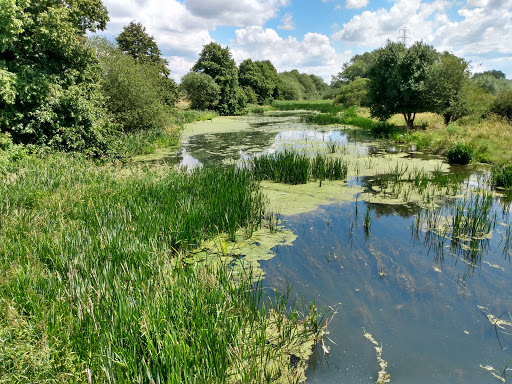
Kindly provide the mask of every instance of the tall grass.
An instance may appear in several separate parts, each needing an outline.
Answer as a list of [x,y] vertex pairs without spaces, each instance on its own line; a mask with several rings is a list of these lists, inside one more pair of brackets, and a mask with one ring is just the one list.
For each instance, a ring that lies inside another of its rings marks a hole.
[[[45,158],[26,158],[0,167],[0,339],[0,382],[181,382],[227,382],[230,376],[237,375],[245,382],[263,382],[267,376],[280,374],[277,367],[268,364],[283,354],[284,344],[317,335],[320,329],[314,306],[310,308],[312,315],[300,320],[297,307],[287,310],[286,298],[266,301],[261,286],[252,286],[252,277],[237,279],[224,267],[184,266],[179,260],[182,253],[200,244],[203,239],[225,231],[234,237],[234,231],[243,226],[259,226],[264,210],[264,201],[255,179],[248,171],[230,168],[197,170],[190,174],[165,172],[119,170],[115,167],[98,166],[80,156],[52,154]],[[275,329],[276,320],[282,325],[272,343],[265,336],[268,329]]]
[[321,182],[326,179],[331,180],[341,180],[346,178],[348,171],[348,164],[340,158],[327,157],[320,154],[310,158],[307,154],[298,152],[288,148],[283,151],[278,152],[274,154],[268,154],[254,157],[248,162],[248,166],[257,180],[271,180],[279,183],[294,184],[305,184],[311,180],[316,180]]

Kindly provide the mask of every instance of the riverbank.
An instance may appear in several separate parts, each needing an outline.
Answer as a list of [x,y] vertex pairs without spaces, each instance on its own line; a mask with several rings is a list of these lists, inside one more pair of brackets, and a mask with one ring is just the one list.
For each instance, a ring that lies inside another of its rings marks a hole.
[[223,263],[188,264],[181,261],[186,253],[224,232],[228,243],[242,227],[246,233],[265,229],[265,199],[251,173],[233,167],[204,169],[188,173],[175,171],[171,166],[161,165],[92,161],[83,155],[58,153],[30,154],[10,144],[0,168],[0,375],[0,382],[147,382],[261,382],[272,376],[275,382],[284,382],[291,377],[304,379],[308,357],[321,334],[324,319],[313,305],[298,306],[288,302],[287,292],[268,299],[250,271],[234,273]]

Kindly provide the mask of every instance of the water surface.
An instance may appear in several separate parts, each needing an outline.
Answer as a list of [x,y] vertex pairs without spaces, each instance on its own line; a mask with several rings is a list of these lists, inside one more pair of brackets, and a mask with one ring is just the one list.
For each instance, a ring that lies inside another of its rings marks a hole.
[[[283,215],[283,224],[298,236],[292,245],[274,247],[275,257],[260,264],[265,271],[265,287],[284,292],[288,281],[293,287],[292,293],[310,300],[315,299],[319,307],[331,306],[338,312],[328,325],[329,335],[324,341],[331,353],[325,354],[319,345],[315,351],[308,373],[309,383],[375,383],[379,368],[374,347],[362,334],[368,331],[383,347],[382,358],[388,362],[387,370],[393,383],[484,383],[501,382],[481,367],[491,366],[501,371],[512,358],[512,344],[511,327],[497,328],[489,321],[488,314],[499,316],[512,310],[512,276],[509,251],[506,247],[506,225],[510,224],[507,208],[496,198],[491,209],[498,219],[491,238],[480,243],[479,262],[470,264],[446,242],[440,246],[435,237],[430,237],[422,230],[414,231],[414,222],[422,208],[420,203],[390,204],[367,193],[373,190],[377,173],[385,173],[395,161],[417,167],[449,171],[450,167],[439,159],[371,141],[356,130],[337,126],[322,127],[303,124],[297,116],[276,114],[271,116],[252,116],[197,123],[184,130],[182,149],[176,153],[168,153],[163,156],[164,160],[187,166],[218,166],[236,163],[251,156],[290,147],[324,152],[328,142],[336,142],[345,156],[353,161],[348,181],[335,188],[354,187],[354,192],[350,199],[328,200],[299,214]],[[468,174],[466,186],[473,189],[481,178],[469,167],[457,167],[450,171]],[[452,196],[439,202],[448,207],[457,200]],[[364,224],[365,214],[372,222],[366,231]],[[502,319],[512,321],[507,313]]]

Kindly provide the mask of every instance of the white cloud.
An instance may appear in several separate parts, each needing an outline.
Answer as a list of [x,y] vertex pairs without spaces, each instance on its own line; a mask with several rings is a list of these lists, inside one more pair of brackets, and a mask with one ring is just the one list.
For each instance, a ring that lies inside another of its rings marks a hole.
[[396,0],[390,9],[381,8],[373,12],[369,11],[365,11],[360,14],[355,16],[348,22],[344,24],[341,30],[333,34],[333,39],[342,41],[357,45],[378,47],[384,44],[388,40],[396,41],[399,29],[405,25],[410,26],[411,33],[414,40],[431,40],[433,32],[438,28],[446,17],[444,12],[454,4],[446,0],[436,0],[431,3],[422,3],[421,0]]
[[359,9],[367,6],[369,1],[370,0],[347,0],[346,3],[346,7],[349,9]]
[[269,20],[276,17],[279,9],[289,4],[289,0],[206,0],[184,0],[184,6],[194,15],[205,19],[214,20],[216,25],[231,25],[238,26],[263,25]]
[[293,20],[293,16],[290,14],[288,13],[284,15],[281,21],[282,23],[282,25],[278,26],[279,29],[288,30],[294,30],[295,28],[295,23]]
[[307,33],[301,42],[294,37],[281,38],[275,30],[254,26],[235,30],[235,38],[231,45],[233,56],[238,63],[248,58],[255,60],[270,60],[279,72],[297,69],[301,72],[314,73],[328,81],[331,75],[337,73],[343,62],[351,57],[340,57],[332,46],[328,36],[316,33]]

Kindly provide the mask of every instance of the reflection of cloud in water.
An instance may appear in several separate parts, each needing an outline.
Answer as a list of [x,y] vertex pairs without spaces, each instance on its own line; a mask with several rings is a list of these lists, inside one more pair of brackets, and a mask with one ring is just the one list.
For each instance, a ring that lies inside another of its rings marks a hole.
[[284,131],[277,134],[275,140],[276,144],[279,144],[280,142],[297,141],[304,140],[311,141],[324,142],[333,141],[340,145],[344,145],[348,143],[347,135],[343,133],[338,130],[333,130],[325,132],[318,131],[312,130],[304,130],[300,131]]
[[198,160],[187,152],[186,148],[183,148],[181,155],[182,159],[180,163],[180,167],[186,168],[190,170],[198,167],[201,168],[203,167],[203,164]]

